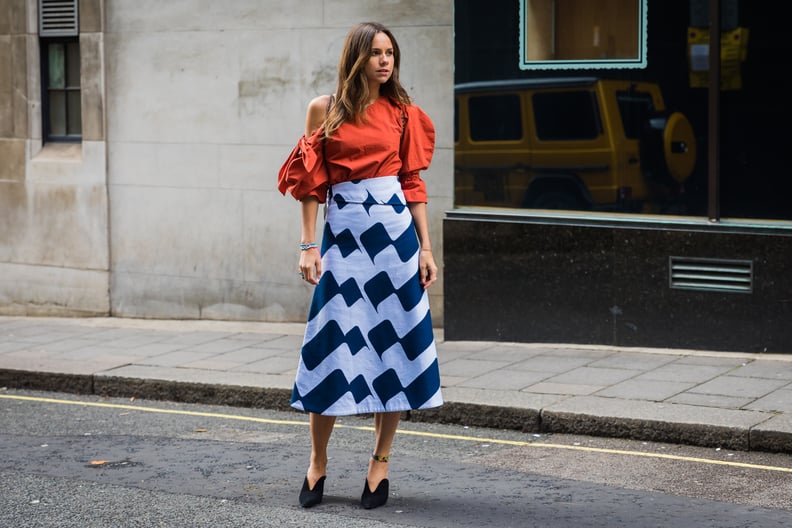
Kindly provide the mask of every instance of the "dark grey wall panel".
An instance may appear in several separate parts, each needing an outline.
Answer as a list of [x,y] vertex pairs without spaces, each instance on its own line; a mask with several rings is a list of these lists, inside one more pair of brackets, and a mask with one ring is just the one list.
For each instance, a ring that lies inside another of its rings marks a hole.
[[[572,343],[756,352],[792,353],[792,227],[739,223],[708,224],[705,220],[630,219],[619,222],[610,217],[493,214],[450,211],[444,221],[445,338],[451,340],[481,340]],[[722,259],[726,267],[735,262],[752,265],[752,290],[746,293],[673,289],[669,285],[669,256],[697,259]]]

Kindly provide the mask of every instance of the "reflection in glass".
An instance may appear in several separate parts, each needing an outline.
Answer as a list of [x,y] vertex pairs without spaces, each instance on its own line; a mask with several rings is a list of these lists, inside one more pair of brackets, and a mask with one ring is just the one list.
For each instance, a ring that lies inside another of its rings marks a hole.
[[592,139],[602,132],[595,100],[590,91],[571,91],[563,92],[537,93],[533,95],[533,104],[537,138],[544,141],[559,140]]
[[65,92],[61,91],[51,91],[49,96],[50,100],[49,109],[49,115],[50,135],[57,136],[66,136],[66,101]]
[[[472,141],[465,95],[457,93],[455,123],[455,205],[462,207],[484,205],[522,208],[539,202],[524,194],[535,172],[547,181],[577,169],[566,190],[587,190],[592,210],[613,202],[616,188],[625,205],[645,192],[651,197],[639,211],[707,217],[717,204],[721,219],[792,220],[792,180],[789,176],[789,148],[792,105],[787,104],[790,82],[778,73],[788,61],[790,46],[788,23],[784,17],[768,15],[767,2],[721,0],[720,89],[710,86],[709,55],[709,0],[670,2],[666,0],[637,0],[638,18],[632,25],[639,44],[637,48],[623,46],[631,32],[625,19],[598,20],[594,9],[607,14],[626,0],[524,0],[496,2],[489,0],[457,0],[454,4],[454,73],[456,86],[494,82],[534,82],[588,78],[592,81],[622,83],[605,91],[604,105],[585,108],[585,94],[568,94],[575,101],[553,104],[572,90],[546,87],[532,111],[521,98],[523,134],[521,140]],[[614,64],[635,49],[645,65],[618,66]],[[590,141],[579,137],[592,133],[595,114],[605,132]],[[547,199],[542,204],[584,209],[580,203]],[[608,157],[605,136],[625,138]],[[617,186],[608,172],[619,171],[625,175]],[[577,125],[579,140],[562,140],[563,134],[573,134]],[[636,174],[642,174],[646,185],[636,185]],[[601,91],[589,88],[592,99]],[[606,52],[598,59],[595,49]],[[719,115],[709,115],[715,106]]]
[[67,135],[81,135],[81,93],[78,91],[69,91],[67,97],[67,106],[66,110],[68,127],[67,128]]
[[657,83],[598,79],[589,77],[519,79],[458,84],[455,90],[458,138],[455,144],[455,202],[457,206],[474,206],[660,213],[684,211],[683,184],[691,176],[696,157],[696,141],[688,120],[683,114],[666,110]]
[[48,56],[49,62],[48,66],[49,84],[50,88],[65,88],[65,58],[64,43],[52,43],[48,45]]
[[80,69],[79,46],[77,42],[70,42],[67,46],[67,62],[66,86],[71,87],[80,87]]
[[521,0],[520,35],[521,69],[592,68],[642,68],[646,66],[645,54],[646,0]]
[[469,99],[469,104],[471,140],[476,141],[499,140],[519,140],[522,136],[522,128],[519,96],[512,94],[493,96],[474,96]]

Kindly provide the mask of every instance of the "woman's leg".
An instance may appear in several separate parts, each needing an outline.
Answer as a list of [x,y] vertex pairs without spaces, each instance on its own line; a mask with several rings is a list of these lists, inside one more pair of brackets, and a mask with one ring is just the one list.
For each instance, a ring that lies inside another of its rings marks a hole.
[[[401,416],[401,412],[385,412],[383,413],[375,413],[374,417],[375,437],[375,446],[373,454],[383,457],[389,456],[392,444]],[[382,480],[388,477],[388,463],[383,461],[377,461],[370,457],[367,475],[367,479],[370,491],[374,491]]]
[[314,413],[310,413],[310,431],[312,448],[311,452],[310,463],[306,476],[310,487],[313,488],[315,484],[321,477],[326,475],[326,471],[328,459],[327,452],[327,448],[333,429],[336,418],[335,416],[325,416]]

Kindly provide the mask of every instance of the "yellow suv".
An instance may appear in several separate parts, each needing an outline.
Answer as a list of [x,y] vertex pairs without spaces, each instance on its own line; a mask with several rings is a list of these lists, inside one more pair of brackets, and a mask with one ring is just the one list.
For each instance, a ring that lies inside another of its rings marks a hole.
[[673,200],[693,171],[696,160],[696,141],[691,124],[683,114],[666,110],[659,86],[655,83],[600,79],[591,77],[572,77],[478,82],[455,85],[455,202],[457,206],[473,205],[521,208],[655,212],[658,204],[666,204]]

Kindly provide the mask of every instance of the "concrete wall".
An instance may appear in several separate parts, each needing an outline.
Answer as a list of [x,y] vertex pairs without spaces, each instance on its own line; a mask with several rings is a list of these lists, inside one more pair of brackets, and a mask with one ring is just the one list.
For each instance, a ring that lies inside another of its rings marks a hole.
[[[417,102],[435,119],[439,134],[437,158],[425,177],[429,183],[432,233],[436,247],[440,248],[442,214],[452,201],[452,0],[388,2],[351,0],[238,0],[220,3],[213,0],[185,0],[166,2],[147,0],[136,2],[108,1],[106,19],[110,209],[111,217],[112,313],[129,316],[289,321],[305,320],[312,288],[296,278],[300,224],[299,204],[293,199],[276,191],[277,170],[303,131],[307,102],[313,97],[333,90],[341,44],[351,24],[374,18],[393,28],[403,50],[402,78]],[[433,289],[435,322],[442,321],[442,283]]]
[[42,144],[41,88],[36,0],[0,0],[0,314],[35,314],[92,315],[109,313],[109,266],[103,89],[104,66],[101,20],[102,0],[82,0],[79,5],[83,14],[81,28],[81,73],[84,141],[80,144]]
[[[0,14],[14,15],[0,25],[0,76],[13,71],[14,87],[0,83],[0,276],[0,312],[111,313],[118,316],[300,321],[306,317],[311,288],[296,278],[300,229],[299,203],[276,192],[277,170],[303,131],[306,103],[314,96],[334,90],[338,54],[348,28],[360,20],[378,20],[393,29],[403,51],[401,79],[416,101],[434,120],[438,134],[436,157],[425,177],[429,188],[431,233],[437,261],[442,267],[442,217],[452,204],[453,172],[452,139],[453,107],[452,38],[453,0],[408,0],[384,3],[374,0],[237,0],[219,3],[212,0],[81,0],[84,142],[76,149],[41,148],[36,0],[0,0]],[[435,325],[443,324],[443,277],[430,293]],[[13,56],[27,61],[20,78],[19,60],[9,67]]]

